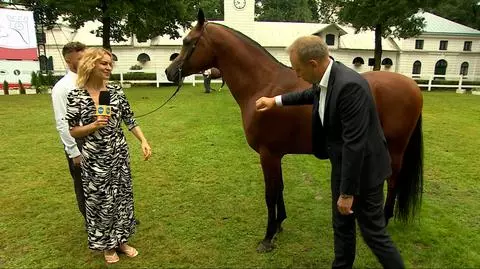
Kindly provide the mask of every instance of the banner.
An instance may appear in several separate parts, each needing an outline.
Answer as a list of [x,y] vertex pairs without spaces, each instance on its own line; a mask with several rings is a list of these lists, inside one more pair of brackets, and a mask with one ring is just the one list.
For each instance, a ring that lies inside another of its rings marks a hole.
[[37,49],[37,45],[34,19],[32,11],[5,9],[0,9],[0,60],[38,60]]

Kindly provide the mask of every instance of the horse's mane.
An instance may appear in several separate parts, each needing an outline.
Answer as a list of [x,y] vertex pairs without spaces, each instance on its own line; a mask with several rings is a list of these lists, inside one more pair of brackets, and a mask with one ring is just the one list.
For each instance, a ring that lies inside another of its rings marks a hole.
[[211,23],[222,27],[225,28],[230,31],[242,40],[243,40],[249,43],[260,50],[266,55],[272,59],[273,61],[286,68],[291,69],[293,69],[291,67],[287,66],[281,62],[279,61],[273,56],[262,46],[258,43],[249,37],[242,33],[234,29],[229,27],[222,24],[211,22]]

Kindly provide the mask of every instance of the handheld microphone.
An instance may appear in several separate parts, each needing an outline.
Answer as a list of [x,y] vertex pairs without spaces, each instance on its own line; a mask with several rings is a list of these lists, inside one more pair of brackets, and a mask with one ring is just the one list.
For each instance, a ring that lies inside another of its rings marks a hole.
[[96,116],[107,116],[107,117],[111,116],[110,96],[110,92],[108,90],[106,91],[100,91],[99,96],[99,104],[96,108]]

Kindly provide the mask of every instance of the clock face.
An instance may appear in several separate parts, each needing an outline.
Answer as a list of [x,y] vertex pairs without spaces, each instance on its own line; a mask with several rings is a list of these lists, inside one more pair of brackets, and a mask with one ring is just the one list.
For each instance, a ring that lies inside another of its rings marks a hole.
[[246,4],[246,0],[233,0],[234,2],[234,4],[235,8],[239,9],[243,9],[244,8]]

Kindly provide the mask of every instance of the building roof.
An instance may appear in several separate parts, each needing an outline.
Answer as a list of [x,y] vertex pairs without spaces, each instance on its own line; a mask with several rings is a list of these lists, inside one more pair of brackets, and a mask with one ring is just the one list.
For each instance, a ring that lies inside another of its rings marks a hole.
[[445,35],[480,36],[480,31],[463,25],[449,20],[431,13],[427,12],[418,12],[415,16],[424,18],[426,24],[424,28],[423,34],[430,35]]
[[[356,33],[354,28],[336,24],[301,23],[283,22],[259,22],[255,21],[250,33],[244,33],[262,46],[267,47],[288,47],[297,37],[305,35],[316,34],[324,32],[336,32],[341,36],[339,46],[342,49],[367,50],[373,50],[375,45],[374,40],[375,38],[374,31],[367,31]],[[50,46],[56,44],[60,46],[70,41],[79,41],[90,46],[102,46],[102,38],[95,36],[94,31],[102,24],[98,21],[91,21],[86,23],[83,27],[75,31],[64,24],[59,24],[59,26],[52,31],[47,32],[47,42]],[[480,36],[480,31],[448,20],[427,12],[419,12],[415,16],[424,16],[426,24],[423,35],[469,35]],[[189,30],[179,29],[179,33],[182,38],[172,39],[167,35],[163,36],[159,36],[145,42],[137,42],[136,38],[132,37],[123,42],[112,42],[112,46],[118,46],[133,45],[137,47],[162,46],[181,46],[183,37],[187,34]],[[391,38],[382,38],[382,45],[384,51],[395,51],[399,50],[397,43]],[[223,21],[215,21],[221,24],[229,25]]]
[[[339,48],[345,49],[366,50],[374,50],[375,46],[375,31],[363,31],[355,34],[355,29],[352,27],[343,26],[343,28],[348,33],[340,38],[340,44]],[[391,38],[382,38],[382,51],[398,51],[399,48],[396,42]]]
[[261,45],[265,47],[288,47],[296,39],[301,36],[321,33],[323,31],[334,31],[342,35],[348,33],[336,24],[301,23],[283,22],[255,22],[254,24],[254,29],[251,35],[246,33],[249,37],[253,39]]

